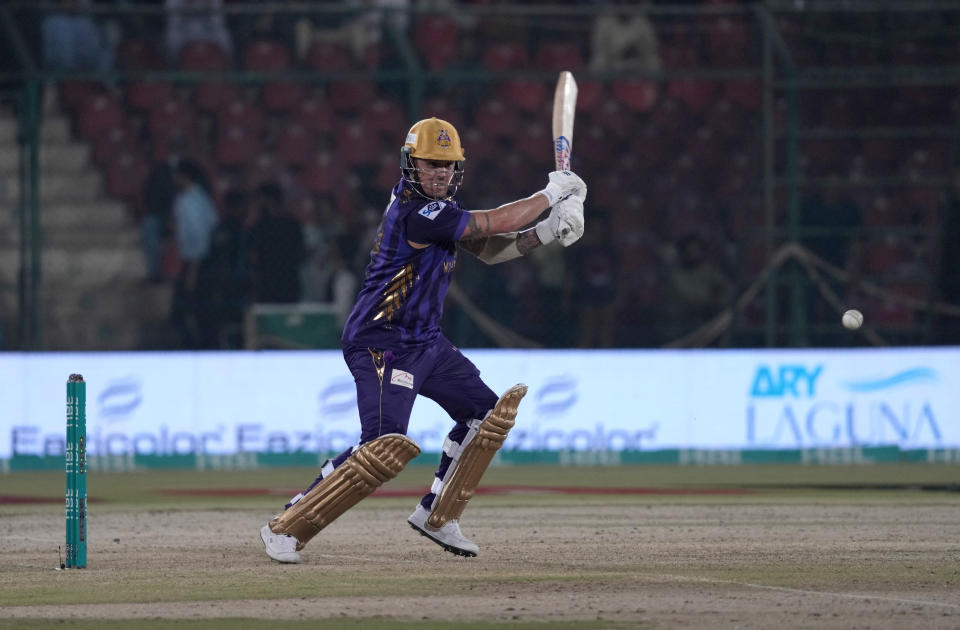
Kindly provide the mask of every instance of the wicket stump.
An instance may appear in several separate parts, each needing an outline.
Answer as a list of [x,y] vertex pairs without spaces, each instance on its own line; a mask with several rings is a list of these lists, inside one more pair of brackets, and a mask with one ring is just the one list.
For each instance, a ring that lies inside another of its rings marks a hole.
[[66,439],[65,458],[66,480],[66,551],[65,568],[85,568],[87,563],[87,523],[86,450],[85,383],[81,374],[70,374],[67,384]]

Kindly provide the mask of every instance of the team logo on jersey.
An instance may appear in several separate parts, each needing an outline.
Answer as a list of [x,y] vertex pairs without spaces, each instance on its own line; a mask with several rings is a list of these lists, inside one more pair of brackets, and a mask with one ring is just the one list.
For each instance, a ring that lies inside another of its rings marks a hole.
[[430,220],[434,220],[439,213],[445,208],[446,204],[441,201],[434,201],[424,206],[418,213]]
[[447,133],[446,130],[441,128],[437,139],[437,143],[439,147],[446,148],[450,148],[452,143],[451,139]]

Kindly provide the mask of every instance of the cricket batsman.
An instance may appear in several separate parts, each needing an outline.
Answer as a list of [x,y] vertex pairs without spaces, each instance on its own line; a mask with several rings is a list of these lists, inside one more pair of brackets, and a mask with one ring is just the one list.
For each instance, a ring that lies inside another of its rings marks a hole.
[[[415,530],[455,555],[477,556],[478,546],[462,534],[458,520],[492,458],[506,438],[528,387],[519,383],[498,397],[482,380],[478,369],[444,336],[440,328],[443,304],[456,263],[457,245],[490,265],[517,258],[557,239],[566,247],[582,237],[584,228],[583,205],[588,190],[582,179],[570,171],[550,172],[544,190],[489,210],[465,210],[456,197],[464,176],[465,154],[456,128],[444,120],[431,118],[419,121],[410,128],[400,152],[401,179],[393,189],[372,246],[363,284],[343,331],[342,352],[356,383],[361,432],[360,443],[324,463],[316,480],[260,531],[267,556],[280,563],[300,563],[300,550],[323,528],[401,471],[421,450],[406,434],[415,396],[423,395],[439,404],[455,423],[444,442],[442,456],[431,487],[407,520]],[[534,222],[549,208],[549,216],[530,227]]]

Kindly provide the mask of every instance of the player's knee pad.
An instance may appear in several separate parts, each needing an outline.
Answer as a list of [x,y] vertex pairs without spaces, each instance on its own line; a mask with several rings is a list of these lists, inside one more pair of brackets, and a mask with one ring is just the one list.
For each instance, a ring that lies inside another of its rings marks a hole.
[[527,392],[527,385],[520,384],[511,388],[501,396],[494,407],[476,428],[476,432],[470,440],[464,444],[452,463],[442,487],[436,489],[438,495],[434,501],[427,525],[439,529],[452,519],[459,519],[468,502],[472,497],[483,475],[496,453],[504,442],[510,430],[514,425],[519,403]]
[[274,533],[294,536],[298,541],[297,550],[301,549],[312,537],[361,500],[372,493],[382,484],[398,475],[409,462],[421,452],[414,441],[402,434],[386,434],[360,446],[340,465],[289,508],[270,522],[270,528]]

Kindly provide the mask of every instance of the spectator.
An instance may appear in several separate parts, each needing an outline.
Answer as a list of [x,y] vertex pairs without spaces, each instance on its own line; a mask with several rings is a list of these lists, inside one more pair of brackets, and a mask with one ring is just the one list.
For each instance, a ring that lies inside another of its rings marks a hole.
[[209,251],[201,262],[198,283],[200,328],[210,336],[204,342],[205,347],[242,348],[241,322],[246,308],[250,282],[248,262],[249,235],[246,226],[247,196],[242,190],[231,189],[224,196],[223,217],[211,234]]
[[287,211],[284,194],[279,184],[275,182],[268,182],[261,185],[257,192],[257,208],[259,217],[252,231],[252,248],[254,267],[254,293],[256,301],[262,303],[295,303],[301,300],[300,266],[305,256],[304,234],[300,222]]
[[578,346],[582,348],[608,348],[613,346],[617,327],[616,319],[620,298],[620,261],[611,245],[613,241],[609,220],[605,215],[596,215],[591,218],[593,228],[585,233],[582,246],[575,250],[576,261],[573,266],[578,277],[572,284],[574,288],[573,299],[578,315]]
[[172,144],[168,158],[160,161],[153,166],[144,184],[141,197],[141,205],[143,212],[140,222],[141,248],[145,258],[148,274],[148,279],[152,282],[160,282],[164,280],[162,260],[163,244],[170,234],[171,215],[176,193],[175,172],[181,157],[179,145]]
[[591,44],[592,54],[589,67],[594,70],[633,70],[652,73],[660,70],[661,64],[658,38],[652,23],[646,15],[638,12],[626,13],[618,12],[616,2],[604,2],[605,7],[594,21],[591,32]]
[[205,321],[200,313],[198,297],[198,282],[200,262],[208,254],[211,233],[217,222],[217,216],[212,199],[201,183],[206,179],[200,165],[188,160],[181,160],[177,165],[174,175],[174,180],[177,191],[173,207],[176,239],[180,258],[183,264],[178,275],[172,303],[171,322],[180,339],[182,347],[189,349],[201,349],[210,337],[209,331],[201,328]]
[[60,0],[60,10],[51,12],[43,19],[42,28],[44,66],[47,70],[67,71],[107,71],[113,68],[113,52],[103,31],[90,15],[81,11],[90,5],[89,0]]
[[706,241],[700,235],[690,234],[681,238],[676,244],[677,262],[667,274],[663,313],[663,330],[670,340],[690,332],[711,319],[727,306],[731,298],[733,285],[727,274],[706,257]]
[[175,63],[182,48],[186,43],[193,41],[207,41],[216,44],[228,56],[232,56],[233,49],[232,42],[223,13],[223,0],[164,0],[167,11],[166,43],[167,55]]

